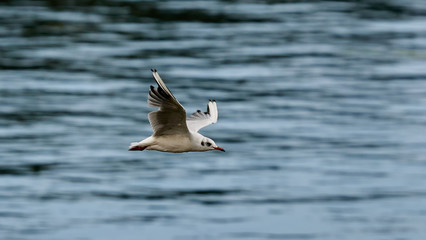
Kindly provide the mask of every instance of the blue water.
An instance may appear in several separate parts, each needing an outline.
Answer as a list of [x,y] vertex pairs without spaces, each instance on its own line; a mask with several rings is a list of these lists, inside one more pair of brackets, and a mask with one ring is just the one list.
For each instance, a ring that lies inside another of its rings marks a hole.
[[[426,4],[422,0],[394,1],[189,1],[58,1],[45,1],[5,1],[0,4],[0,237],[7,240],[141,239],[336,239],[341,240],[426,239]],[[126,151],[130,142],[141,140],[153,133],[146,116],[152,109],[147,106],[148,85],[154,84],[150,68],[157,68],[172,91],[189,113],[199,109],[204,110],[209,98],[216,99],[219,107],[219,122],[201,130],[227,151],[174,154],[148,151],[138,152]]]

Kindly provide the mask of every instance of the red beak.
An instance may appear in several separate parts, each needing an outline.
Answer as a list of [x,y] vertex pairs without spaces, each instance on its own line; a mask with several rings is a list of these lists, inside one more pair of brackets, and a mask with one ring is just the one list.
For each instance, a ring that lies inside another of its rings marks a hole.
[[226,151],[222,148],[220,147],[216,147],[213,149],[218,150],[225,152]]

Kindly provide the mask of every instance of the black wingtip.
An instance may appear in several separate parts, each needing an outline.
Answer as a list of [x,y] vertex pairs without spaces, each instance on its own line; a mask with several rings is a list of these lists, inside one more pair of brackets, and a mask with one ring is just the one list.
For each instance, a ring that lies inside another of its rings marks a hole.
[[151,69],[152,72],[157,72],[157,70],[155,69]]

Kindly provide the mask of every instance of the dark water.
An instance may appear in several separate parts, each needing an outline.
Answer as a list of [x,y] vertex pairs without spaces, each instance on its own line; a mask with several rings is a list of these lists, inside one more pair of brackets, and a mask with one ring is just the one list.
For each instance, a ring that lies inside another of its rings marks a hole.
[[[287,1],[147,1],[107,0],[51,1],[1,1],[0,13],[0,239],[103,239],[364,239],[426,239],[426,5],[423,0],[387,1]],[[152,131],[146,116],[149,111],[146,102],[149,85],[154,84],[149,68],[157,68],[175,95],[189,112],[205,107],[209,98],[216,98],[219,108],[219,122],[201,131],[228,151],[176,154],[153,152],[127,152],[128,144],[150,135]]]

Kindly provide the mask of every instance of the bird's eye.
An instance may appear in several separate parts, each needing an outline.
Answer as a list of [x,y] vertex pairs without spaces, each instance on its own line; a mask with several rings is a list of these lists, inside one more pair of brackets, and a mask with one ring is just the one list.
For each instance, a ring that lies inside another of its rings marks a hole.
[[201,142],[201,145],[204,146],[205,145],[204,142]]
[[211,143],[207,142],[207,146],[210,147],[211,145]]

